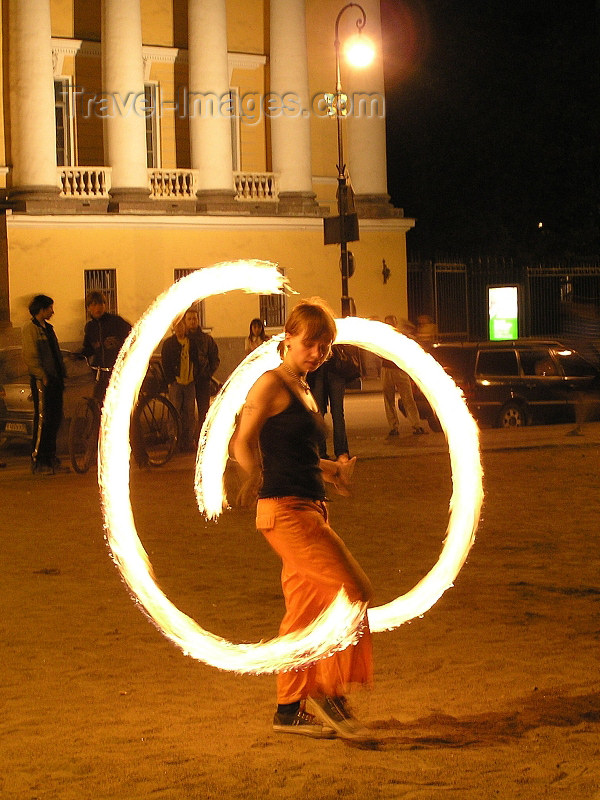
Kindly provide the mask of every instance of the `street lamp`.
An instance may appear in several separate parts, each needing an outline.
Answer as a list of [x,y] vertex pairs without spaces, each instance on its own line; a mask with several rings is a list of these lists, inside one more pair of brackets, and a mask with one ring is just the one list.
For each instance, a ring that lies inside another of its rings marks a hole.
[[335,54],[336,84],[335,94],[332,98],[332,114],[335,113],[337,125],[338,171],[338,183],[337,196],[338,216],[324,219],[325,244],[340,243],[340,263],[342,282],[341,308],[343,317],[350,316],[352,303],[348,293],[348,281],[353,271],[353,257],[347,246],[350,241],[359,240],[358,217],[354,210],[354,205],[344,158],[342,121],[347,112],[347,99],[342,90],[340,64],[340,49],[339,26],[341,17],[349,9],[356,8],[359,15],[356,20],[357,33],[347,43],[346,54],[355,66],[367,66],[373,58],[373,50],[361,35],[366,23],[366,13],[363,7],[356,3],[349,3],[342,7],[336,17],[334,42]]

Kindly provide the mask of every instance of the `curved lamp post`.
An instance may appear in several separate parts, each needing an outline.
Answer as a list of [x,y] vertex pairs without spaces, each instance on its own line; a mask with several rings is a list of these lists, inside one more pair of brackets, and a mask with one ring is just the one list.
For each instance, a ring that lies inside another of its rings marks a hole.
[[[347,247],[349,241],[359,240],[358,220],[354,207],[344,158],[342,121],[346,113],[346,98],[342,90],[340,64],[340,49],[339,26],[341,17],[349,9],[356,8],[359,15],[356,20],[357,34],[358,38],[366,24],[366,13],[363,7],[357,3],[347,3],[338,13],[335,22],[335,36],[334,41],[335,53],[336,87],[333,102],[337,125],[337,136],[338,158],[337,168],[338,174],[337,204],[338,208],[338,218],[325,218],[325,244],[340,243],[340,264],[342,279],[341,311],[344,318],[352,313],[352,301],[348,294],[348,281],[353,271],[352,262],[353,258]],[[368,49],[363,39],[358,66],[364,66],[373,58],[372,49],[369,56],[364,55]]]

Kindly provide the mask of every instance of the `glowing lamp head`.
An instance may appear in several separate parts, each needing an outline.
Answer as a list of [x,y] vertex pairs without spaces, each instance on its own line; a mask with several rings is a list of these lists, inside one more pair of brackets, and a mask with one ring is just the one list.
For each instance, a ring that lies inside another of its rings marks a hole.
[[360,33],[357,33],[347,39],[344,48],[344,54],[347,61],[351,66],[358,68],[364,68],[370,65],[373,61],[375,57],[375,49],[373,44],[369,38]]

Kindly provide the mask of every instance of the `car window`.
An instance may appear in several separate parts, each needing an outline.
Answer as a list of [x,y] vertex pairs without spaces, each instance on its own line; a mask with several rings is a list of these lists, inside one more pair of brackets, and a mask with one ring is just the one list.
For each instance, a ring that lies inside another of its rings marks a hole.
[[481,350],[478,355],[476,370],[476,375],[501,376],[519,376],[519,370],[516,352],[512,350]]
[[558,368],[548,348],[534,348],[530,349],[523,349],[519,350],[519,356],[523,373],[525,376],[555,376],[559,374]]
[[435,348],[432,353],[436,359],[451,376],[459,383],[463,382],[466,377],[468,360],[471,351],[462,348],[456,349],[443,347],[439,348]]
[[561,365],[564,372],[567,377],[581,377],[592,376],[597,374],[594,367],[573,350],[566,348],[563,350],[554,351],[556,356]]

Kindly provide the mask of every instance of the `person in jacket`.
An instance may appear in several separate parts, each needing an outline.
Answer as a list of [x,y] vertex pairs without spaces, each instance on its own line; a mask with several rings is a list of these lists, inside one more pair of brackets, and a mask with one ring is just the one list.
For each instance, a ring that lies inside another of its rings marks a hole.
[[91,360],[91,364],[105,370],[98,373],[94,389],[94,397],[102,403],[110,378],[110,372],[113,368],[120,350],[131,329],[130,323],[118,315],[107,312],[107,303],[106,298],[102,292],[94,290],[87,294],[85,304],[90,318],[85,327],[82,354]]
[[164,341],[161,352],[161,361],[169,392],[169,398],[179,413],[181,421],[182,451],[187,452],[194,450],[197,442],[196,407],[196,389],[194,377],[194,360],[190,356],[190,339],[186,335],[184,318],[173,324],[173,335]]
[[62,356],[54,329],[49,321],[54,314],[53,299],[45,294],[35,295],[29,306],[31,321],[22,328],[22,345],[23,357],[29,372],[34,411],[32,450],[32,472],[39,474],[52,474],[63,470],[56,454],[57,435],[62,420],[64,383],[66,372]]
[[[329,409],[332,418],[334,455],[336,460],[345,461],[349,460],[349,448],[346,430],[344,410],[344,400],[347,381],[360,376],[358,349],[348,345],[332,345],[332,357],[323,363],[317,370],[308,373],[307,379],[320,412],[324,418]],[[321,459],[330,460],[327,451],[327,438],[321,440],[319,449]],[[349,363],[356,368],[356,375],[344,374]]]
[[220,364],[217,344],[211,336],[201,330],[198,313],[194,308],[186,310],[184,317],[185,332],[190,342],[190,359],[194,369],[194,383],[195,387],[199,430],[201,428],[209,408],[211,392],[211,379]]

